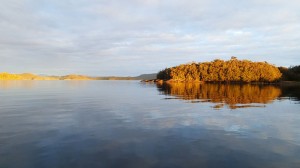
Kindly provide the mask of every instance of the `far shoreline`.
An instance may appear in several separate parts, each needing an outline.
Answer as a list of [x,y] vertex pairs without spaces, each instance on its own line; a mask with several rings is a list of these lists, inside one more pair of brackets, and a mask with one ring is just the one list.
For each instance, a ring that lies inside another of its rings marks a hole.
[[46,75],[48,76],[37,75],[29,73],[15,74],[5,72],[1,72],[3,73],[0,73],[0,81],[8,81],[17,80],[15,81],[24,80],[41,80],[39,81],[46,80],[88,80],[140,80],[144,79],[139,76],[131,77],[133,76],[125,76],[127,77],[121,76],[91,76],[75,74],[71,74],[62,76],[56,76]]

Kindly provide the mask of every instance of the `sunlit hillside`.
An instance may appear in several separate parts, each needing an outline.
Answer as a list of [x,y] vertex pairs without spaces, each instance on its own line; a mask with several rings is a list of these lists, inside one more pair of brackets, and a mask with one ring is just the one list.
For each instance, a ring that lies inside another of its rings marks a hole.
[[40,76],[29,73],[15,74],[8,73],[6,72],[2,72],[4,73],[0,73],[0,80],[58,80],[60,79],[56,77],[46,76]]
[[87,76],[81,75],[72,74],[68,75],[60,77],[60,80],[93,80],[93,78]]

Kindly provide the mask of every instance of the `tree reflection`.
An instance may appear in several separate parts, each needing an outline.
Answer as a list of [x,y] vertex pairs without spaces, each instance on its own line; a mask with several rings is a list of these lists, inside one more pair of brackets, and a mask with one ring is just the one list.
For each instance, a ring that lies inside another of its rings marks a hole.
[[[238,108],[253,107],[264,107],[264,104],[270,103],[271,101],[275,99],[281,95],[281,89],[275,86],[271,85],[262,85],[240,84],[210,84],[188,83],[166,83],[162,84],[156,84],[160,92],[166,95],[170,95],[180,99],[187,100],[191,100],[192,103],[199,102],[212,102],[217,104],[213,108],[222,108],[226,104],[232,109]],[[261,105],[254,104],[252,103],[257,103]]]
[[285,85],[281,87],[282,89],[282,95],[280,96],[284,97],[287,97],[293,100],[298,102],[299,104],[300,98],[300,87],[299,83],[295,85]]

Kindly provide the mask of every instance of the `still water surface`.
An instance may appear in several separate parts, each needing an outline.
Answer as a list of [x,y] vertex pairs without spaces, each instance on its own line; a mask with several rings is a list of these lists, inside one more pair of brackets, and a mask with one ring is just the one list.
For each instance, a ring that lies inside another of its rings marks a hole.
[[134,81],[0,81],[0,168],[43,168],[78,167],[99,168],[114,167],[118,168],[151,167],[225,167],[232,168],[236,167],[251,168],[261,167],[268,168],[284,167],[295,168],[300,166],[300,120],[299,87],[287,87],[248,85],[221,85],[207,84],[203,85],[187,84],[164,85],[144,84]]

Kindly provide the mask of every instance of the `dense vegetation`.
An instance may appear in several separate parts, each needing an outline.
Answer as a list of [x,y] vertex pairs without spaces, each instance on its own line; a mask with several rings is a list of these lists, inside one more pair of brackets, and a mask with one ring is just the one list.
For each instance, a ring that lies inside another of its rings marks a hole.
[[218,103],[218,107],[217,105],[216,108],[223,106],[224,104],[228,105],[231,109],[237,108],[246,107],[253,103],[257,103],[266,104],[277,98],[277,97],[281,95],[281,91],[278,87],[271,85],[262,85],[242,84],[244,85],[236,84],[227,85],[225,84],[210,84],[212,83],[207,84],[191,83],[175,82],[177,83],[169,83],[157,84],[160,91],[164,94],[177,97],[178,98],[186,100],[190,100],[193,102],[197,102],[197,100],[201,102],[210,101],[208,102]]
[[279,67],[280,72],[284,75],[282,75],[282,80],[291,81],[300,81],[300,65],[296,66],[290,67],[289,68],[283,67]]
[[277,67],[266,62],[254,62],[247,60],[239,60],[234,57],[227,61],[217,59],[211,62],[193,63],[188,64],[184,64],[166,69],[159,72],[157,76],[158,79],[177,81],[194,81],[217,82],[273,82],[279,80],[282,75]]

